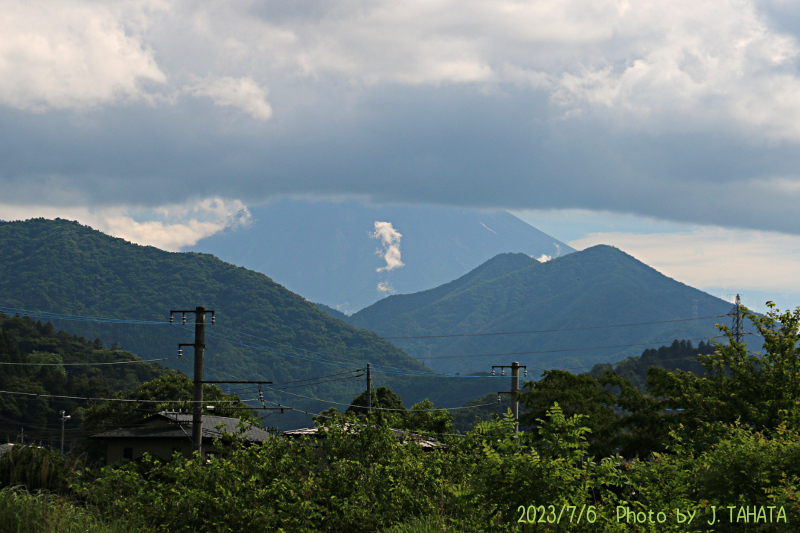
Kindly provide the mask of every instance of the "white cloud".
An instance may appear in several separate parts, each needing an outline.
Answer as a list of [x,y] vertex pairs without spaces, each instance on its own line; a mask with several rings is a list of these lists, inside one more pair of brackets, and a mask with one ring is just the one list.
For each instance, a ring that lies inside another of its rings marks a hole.
[[609,244],[617,247],[668,276],[694,287],[703,288],[725,289],[728,293],[755,291],[779,293],[800,293],[800,237],[774,232],[735,230],[706,226],[683,232],[642,234],[621,232],[592,233],[583,238],[569,242],[570,246],[581,249],[598,244]]
[[[402,235],[398,231],[394,229],[391,222],[374,221],[374,231],[370,237],[382,240],[383,250],[377,249],[376,254],[381,255],[386,262],[386,266],[377,268],[377,272],[385,271],[387,272],[405,266],[401,259],[400,242]],[[379,290],[384,291],[379,284]]]
[[62,218],[74,220],[110,235],[143,245],[149,245],[169,251],[178,251],[182,248],[194,245],[199,240],[217,233],[226,228],[248,225],[250,218],[250,214],[246,206],[239,200],[224,200],[220,198],[208,198],[179,205],[166,205],[148,210],[117,206],[99,208],[71,207],[27,206],[0,204],[0,220],[20,220],[38,216],[49,218]]
[[167,78],[157,63],[153,52],[137,28],[153,5],[147,2],[42,1],[36,0],[21,2],[7,0],[0,3],[0,103],[20,109],[39,112],[51,109],[80,108],[117,101],[149,99],[150,95],[143,87],[146,83],[164,84]]
[[197,96],[211,98],[216,105],[236,107],[256,118],[262,120],[269,120],[272,116],[272,109],[266,98],[268,93],[266,89],[261,87],[251,78],[242,78],[223,77],[219,78],[210,78],[199,81],[186,90]]
[[541,263],[544,263],[550,261],[552,258],[552,256],[546,254],[542,254],[540,257],[536,258],[537,261]]
[[797,37],[774,29],[756,0],[675,0],[671,2],[612,0],[568,1],[466,0],[346,0],[308,1],[297,7],[276,1],[209,2],[125,0],[98,3],[85,0],[16,2],[7,0],[0,5],[0,102],[24,109],[45,110],[148,97],[142,82],[166,83],[167,77],[156,61],[155,49],[174,74],[173,90],[211,98],[217,105],[234,106],[262,121],[271,118],[273,110],[266,91],[255,79],[273,79],[289,87],[299,80],[334,88],[338,77],[349,83],[421,85],[468,84],[486,88],[519,85],[547,90],[566,117],[579,117],[585,109],[612,110],[623,128],[652,128],[655,120],[684,131],[724,121],[737,124],[744,136],[754,127],[774,137],[800,140],[800,77],[794,68],[800,49]]
[[699,4],[692,0],[630,2],[623,0],[566,1],[464,0],[343,0],[305,3],[302,9],[287,8],[280,2],[265,2],[256,9],[245,3],[213,3],[194,6],[195,32],[216,43],[217,59],[268,69],[285,69],[315,81],[330,74],[370,85],[388,83],[415,85],[466,84],[490,85],[519,84],[547,89],[569,117],[586,107],[630,113],[619,122],[637,127],[631,116],[651,123],[654,115],[672,124],[676,111],[687,119],[682,128],[726,119],[745,127],[757,127],[775,136],[800,140],[800,80],[793,66],[800,50],[796,37],[774,30],[754,0],[711,0]]
[[396,292],[389,282],[379,282],[377,285],[377,290],[382,293],[386,295],[390,294],[394,294]]

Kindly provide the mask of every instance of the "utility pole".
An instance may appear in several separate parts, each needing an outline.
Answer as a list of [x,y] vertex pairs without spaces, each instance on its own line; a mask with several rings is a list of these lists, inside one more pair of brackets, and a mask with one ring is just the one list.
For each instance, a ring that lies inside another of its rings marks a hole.
[[179,357],[181,353],[181,346],[194,346],[194,375],[192,433],[193,449],[202,455],[202,420],[203,386],[204,355],[205,341],[205,313],[212,313],[212,326],[215,322],[215,315],[213,310],[207,310],[202,306],[197,306],[195,310],[170,310],[170,322],[173,323],[173,313],[182,313],[182,323],[186,324],[186,313],[195,313],[195,342],[191,344],[179,344]]
[[493,365],[492,370],[492,376],[495,376],[495,368],[501,368],[501,376],[504,376],[504,371],[507,367],[511,369],[512,382],[511,383],[511,391],[498,391],[498,402],[501,394],[510,394],[514,400],[512,406],[515,423],[515,431],[519,432],[519,403],[516,399],[516,396],[519,390],[519,369],[524,367],[524,376],[527,377],[527,368],[524,364],[520,366],[518,362],[514,361],[511,366]]
[[372,410],[372,391],[371,368],[371,364],[367,362],[366,376],[367,386],[366,384],[367,389],[366,391],[367,395],[366,400],[367,398],[367,409],[370,414]]
[[741,343],[743,336],[747,333],[744,329],[742,323],[740,294],[736,294],[735,306],[728,314],[728,316],[732,316],[733,320],[732,329],[731,331],[734,339],[737,343]]
[[71,419],[71,416],[67,415],[65,415],[65,411],[61,410],[63,411],[60,411],[61,415],[62,428],[61,437],[61,453],[63,456],[64,452],[65,429],[65,421]]

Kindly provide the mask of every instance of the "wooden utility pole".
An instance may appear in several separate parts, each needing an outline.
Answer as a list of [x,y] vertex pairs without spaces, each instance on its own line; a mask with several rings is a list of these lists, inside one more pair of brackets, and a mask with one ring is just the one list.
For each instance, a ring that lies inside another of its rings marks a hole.
[[367,411],[371,413],[372,409],[372,392],[371,369],[371,364],[367,363],[366,375],[367,377],[366,381],[367,381],[366,389],[367,395]]
[[[182,322],[186,323],[185,313],[195,313],[195,341],[192,345],[194,349],[194,380],[192,418],[192,433],[193,449],[202,455],[202,415],[203,393],[204,350],[205,346],[205,317],[206,313],[210,312],[212,316],[212,325],[215,321],[214,310],[206,310],[204,306],[199,306],[194,310],[174,310],[170,311],[170,322],[173,322],[173,313],[182,313],[183,317]],[[188,344],[179,344],[179,355],[180,353],[180,347]]]
[[504,376],[504,368],[511,368],[511,391],[502,391],[498,392],[498,402],[501,394],[511,394],[513,399],[512,407],[515,424],[515,431],[519,432],[519,403],[516,398],[516,396],[519,391],[519,372],[520,368],[525,368],[524,375],[527,376],[527,367],[524,365],[520,365],[515,360],[510,366],[496,365],[492,366],[492,376],[495,376],[495,368],[501,368],[501,376]]
[[202,455],[202,414],[203,392],[204,351],[205,331],[205,308],[201,306],[197,306],[195,313],[194,374],[193,407],[193,417],[192,436],[194,443],[194,448]]

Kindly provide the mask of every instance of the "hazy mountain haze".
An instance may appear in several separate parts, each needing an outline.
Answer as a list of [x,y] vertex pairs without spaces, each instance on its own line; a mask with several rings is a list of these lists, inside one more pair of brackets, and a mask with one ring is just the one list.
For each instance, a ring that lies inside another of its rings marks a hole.
[[353,200],[321,201],[284,198],[263,206],[251,208],[251,223],[247,226],[230,229],[200,241],[190,250],[213,254],[231,263],[264,273],[293,291],[312,301],[321,303],[345,312],[354,312],[390,294],[415,292],[432,288],[457,278],[499,253],[518,252],[546,260],[573,252],[573,248],[501,210],[481,210],[434,206],[370,205]]

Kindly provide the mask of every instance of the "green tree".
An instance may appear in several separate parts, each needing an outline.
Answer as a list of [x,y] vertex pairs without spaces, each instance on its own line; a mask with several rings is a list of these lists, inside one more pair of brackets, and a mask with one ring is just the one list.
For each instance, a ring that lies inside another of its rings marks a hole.
[[772,430],[785,421],[796,428],[800,422],[800,352],[797,345],[800,338],[800,310],[780,312],[772,302],[766,302],[770,312],[760,317],[744,308],[744,315],[753,325],[764,341],[761,352],[750,351],[745,343],[737,341],[728,326],[719,325],[728,342],[718,344],[714,354],[700,356],[700,361],[707,374],[701,376],[678,370],[670,372],[655,368],[648,370],[648,390],[652,395],[664,398],[666,406],[679,411],[672,419],[692,431],[706,433],[713,442],[715,431],[721,424],[732,424],[738,421],[760,430]]
[[620,418],[614,408],[617,398],[598,381],[587,374],[576,375],[567,371],[548,370],[539,381],[529,381],[523,386],[518,398],[526,410],[520,416],[520,423],[524,426],[536,426],[540,420],[546,419],[546,415],[556,401],[561,412],[567,417],[578,415],[585,417],[583,424],[589,429],[587,441],[589,454],[596,456],[607,456],[613,453],[620,426]]
[[[165,410],[192,410],[193,382],[186,376],[176,371],[170,371],[163,376],[142,384],[134,391],[124,396],[119,394],[119,399],[132,400],[134,401],[110,401],[100,402],[87,410],[85,416],[86,427],[92,432],[132,424],[152,414]],[[239,418],[261,426],[261,421],[253,411],[243,408],[247,407],[237,395],[224,394],[217,385],[203,385],[204,414]],[[214,405],[215,409],[211,412],[204,407]],[[174,400],[181,400],[177,404]]]

